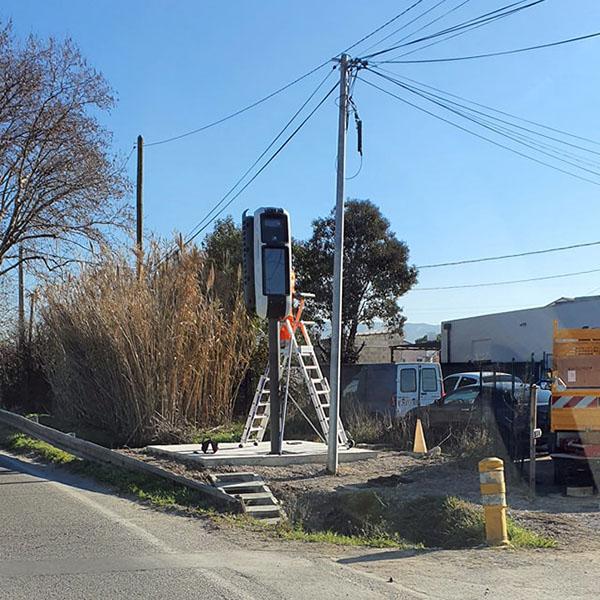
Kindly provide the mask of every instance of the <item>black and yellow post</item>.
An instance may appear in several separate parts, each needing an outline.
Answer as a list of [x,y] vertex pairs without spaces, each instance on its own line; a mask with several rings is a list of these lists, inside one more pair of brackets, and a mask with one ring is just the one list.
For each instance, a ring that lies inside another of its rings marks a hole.
[[506,489],[504,475],[504,465],[501,459],[493,457],[484,459],[479,462],[480,484],[482,503],[484,508],[486,541],[489,545],[500,546],[509,544],[507,528],[506,511],[507,506],[506,499]]

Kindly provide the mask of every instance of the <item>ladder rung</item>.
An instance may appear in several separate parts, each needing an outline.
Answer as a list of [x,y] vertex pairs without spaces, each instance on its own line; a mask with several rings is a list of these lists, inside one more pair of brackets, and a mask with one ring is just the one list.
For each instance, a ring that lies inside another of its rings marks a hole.
[[260,427],[251,427],[249,431],[252,433],[253,432],[257,432],[262,430],[264,428]]
[[329,391],[331,390],[325,389],[321,390],[316,390],[316,393],[319,394],[329,394]]

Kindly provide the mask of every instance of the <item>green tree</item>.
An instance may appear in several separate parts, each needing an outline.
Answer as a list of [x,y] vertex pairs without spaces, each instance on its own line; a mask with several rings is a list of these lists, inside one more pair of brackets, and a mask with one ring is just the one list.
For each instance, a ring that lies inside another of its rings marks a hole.
[[241,228],[237,226],[230,215],[222,219],[217,220],[213,231],[205,237],[202,244],[202,248],[217,270],[226,273],[233,274],[237,274],[242,261],[242,233]]
[[[345,218],[343,307],[342,316],[342,362],[355,363],[362,348],[356,348],[355,341],[359,325],[373,326],[375,319],[381,319],[389,331],[402,334],[405,320],[397,300],[417,282],[417,269],[408,264],[409,252],[407,245],[398,239],[376,205],[367,200],[351,200],[346,203]],[[312,224],[313,232],[310,240],[294,243],[294,263],[297,279],[296,289],[317,295],[310,304],[313,317],[322,324],[331,321],[335,219],[333,211],[328,217],[316,219]]]

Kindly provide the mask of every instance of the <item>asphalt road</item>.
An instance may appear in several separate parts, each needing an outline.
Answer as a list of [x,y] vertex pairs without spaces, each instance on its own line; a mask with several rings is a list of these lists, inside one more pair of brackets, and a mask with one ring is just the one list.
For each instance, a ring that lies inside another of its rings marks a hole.
[[154,510],[115,495],[90,481],[0,453],[0,600],[175,599],[245,600],[296,599],[308,600],[357,599],[530,600],[534,598],[597,599],[600,576],[600,553],[596,551],[576,552],[564,550],[535,551],[485,550],[412,552],[376,549],[316,547],[304,544],[265,541],[260,535],[249,536],[237,528],[219,529],[210,521]]
[[304,556],[296,551],[269,551],[268,547],[237,543],[206,521],[152,510],[133,502],[115,496],[87,481],[0,453],[0,598],[13,600],[26,599],[103,599],[229,599],[233,600],[270,599],[404,598],[390,584],[326,558]]

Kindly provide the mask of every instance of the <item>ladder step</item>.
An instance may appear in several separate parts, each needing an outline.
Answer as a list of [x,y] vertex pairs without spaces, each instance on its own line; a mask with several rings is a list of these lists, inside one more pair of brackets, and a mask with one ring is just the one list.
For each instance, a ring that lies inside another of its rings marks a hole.
[[249,431],[252,432],[260,431],[264,428],[260,427],[251,427]]

